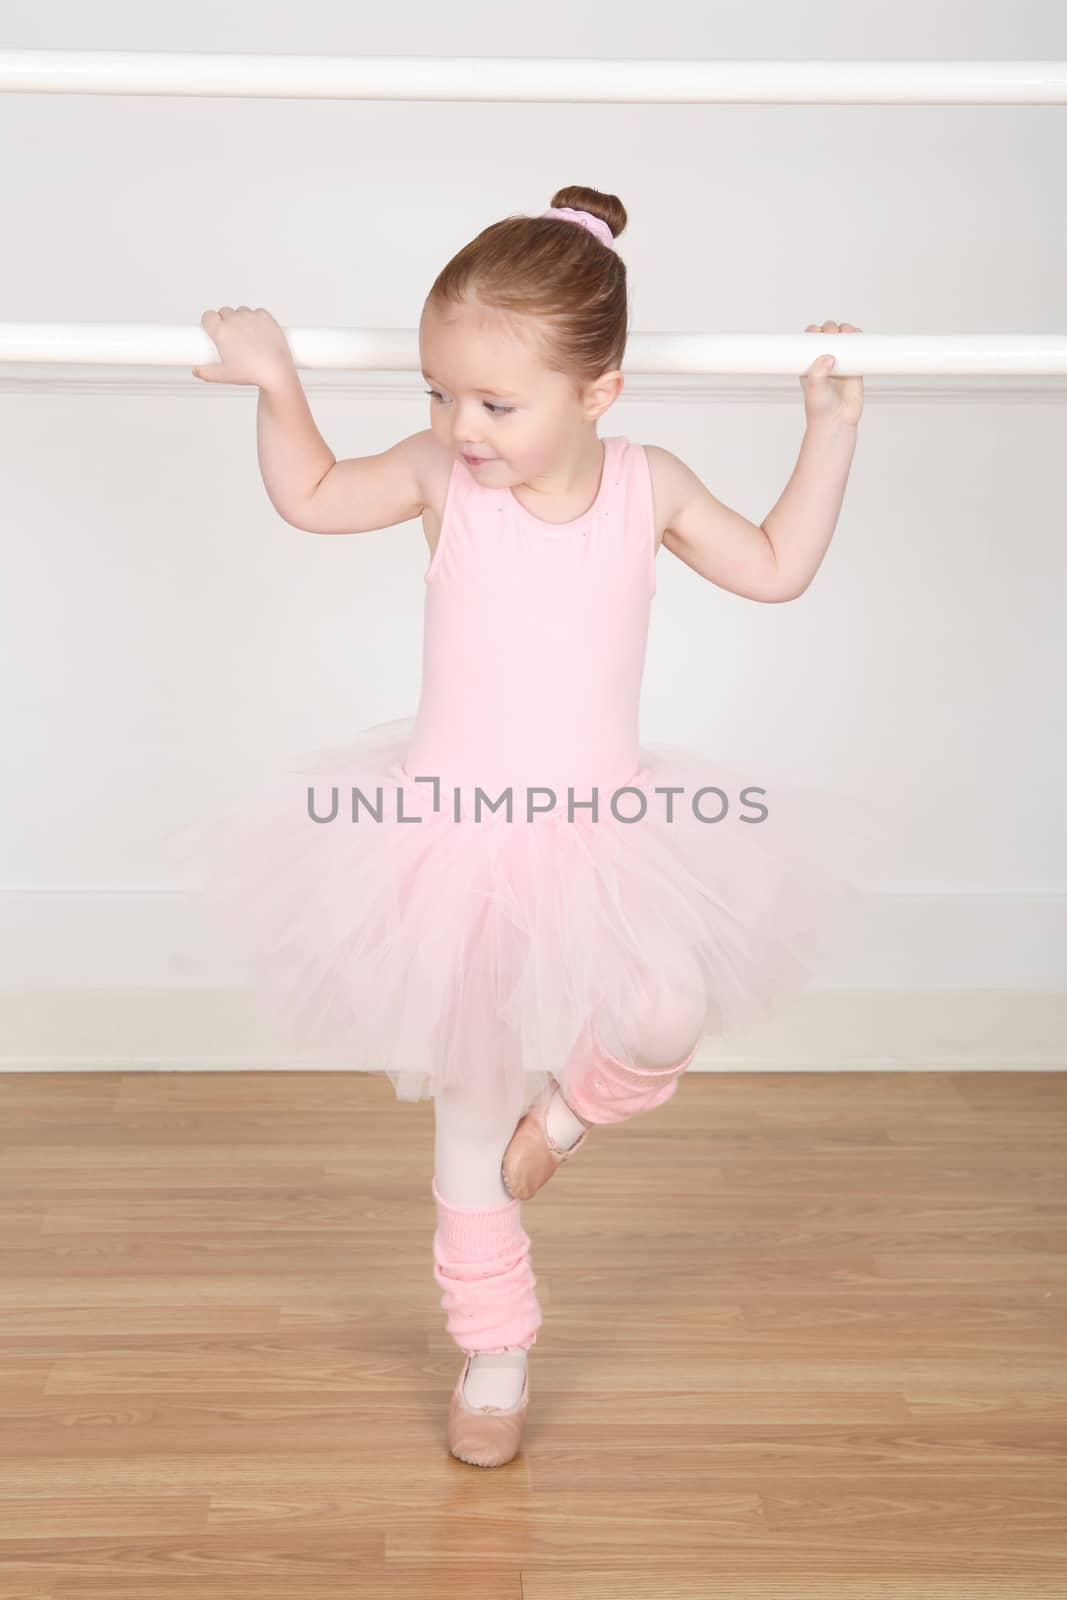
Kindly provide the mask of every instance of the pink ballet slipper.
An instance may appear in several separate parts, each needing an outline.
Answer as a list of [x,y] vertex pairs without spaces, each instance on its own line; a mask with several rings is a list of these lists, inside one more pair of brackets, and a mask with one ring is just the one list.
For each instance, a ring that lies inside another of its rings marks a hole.
[[511,1461],[520,1449],[528,1410],[529,1392],[529,1374],[527,1369],[519,1399],[512,1408],[502,1408],[490,1406],[472,1407],[466,1400],[463,1390],[472,1355],[468,1353],[452,1395],[448,1421],[448,1439],[450,1454],[470,1464],[483,1467],[499,1466]]
[[585,1129],[571,1146],[562,1149],[552,1138],[546,1126],[547,1110],[553,1096],[559,1089],[558,1081],[550,1077],[548,1085],[519,1122],[505,1151],[501,1166],[502,1183],[512,1199],[528,1200],[551,1178],[561,1163],[573,1156],[582,1147],[592,1124],[579,1117]]

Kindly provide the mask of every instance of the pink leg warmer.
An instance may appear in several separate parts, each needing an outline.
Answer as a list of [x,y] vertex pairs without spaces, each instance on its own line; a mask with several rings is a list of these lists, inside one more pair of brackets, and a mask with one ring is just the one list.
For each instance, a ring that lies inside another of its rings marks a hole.
[[648,1071],[627,1065],[608,1052],[597,1040],[594,1028],[590,1027],[559,1078],[560,1088],[566,1103],[585,1121],[595,1124],[617,1123],[664,1104],[676,1091],[679,1079],[695,1056],[699,1040],[683,1059],[666,1069]]
[[437,1209],[437,1227],[433,1238],[434,1276],[442,1291],[441,1304],[446,1313],[446,1329],[464,1353],[492,1353],[514,1348],[530,1348],[536,1341],[536,1331],[543,1319],[535,1291],[536,1280],[530,1261],[531,1240],[521,1225],[519,1199],[486,1209],[463,1209],[444,1201],[433,1178],[432,1187]]

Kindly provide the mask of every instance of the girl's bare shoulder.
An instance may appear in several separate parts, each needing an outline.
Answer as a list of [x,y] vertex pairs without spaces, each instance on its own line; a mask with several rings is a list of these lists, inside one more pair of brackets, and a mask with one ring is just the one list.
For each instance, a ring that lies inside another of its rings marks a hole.
[[653,493],[655,528],[655,544],[657,551],[662,543],[665,531],[670,525],[671,516],[677,504],[679,481],[678,468],[682,466],[677,457],[663,447],[649,444],[642,446],[648,461]]
[[437,439],[431,430],[425,430],[424,434],[419,436],[419,467],[423,489],[424,503],[422,515],[423,528],[431,558],[435,550],[440,531],[443,510],[451,469],[455,458]]

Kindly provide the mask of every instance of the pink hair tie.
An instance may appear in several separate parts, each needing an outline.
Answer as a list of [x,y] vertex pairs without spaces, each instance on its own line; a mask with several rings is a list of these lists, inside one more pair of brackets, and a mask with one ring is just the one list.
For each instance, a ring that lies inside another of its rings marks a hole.
[[555,217],[575,223],[591,232],[608,248],[615,250],[614,237],[606,222],[588,211],[574,209],[569,207],[551,208],[540,214],[545,217]]

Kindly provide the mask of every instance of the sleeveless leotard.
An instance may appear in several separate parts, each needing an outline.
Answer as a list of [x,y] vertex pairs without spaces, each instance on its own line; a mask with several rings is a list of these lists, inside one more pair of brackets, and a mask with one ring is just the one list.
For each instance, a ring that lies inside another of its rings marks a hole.
[[461,461],[453,463],[436,550],[427,570],[422,690],[406,768],[411,772],[439,771],[470,785],[530,784],[563,786],[628,780],[638,768],[638,709],[655,574],[655,529],[648,463],[643,448],[617,436],[605,440],[599,491],[588,511],[571,522],[550,524],[531,514],[509,488],[495,489],[479,484]]

